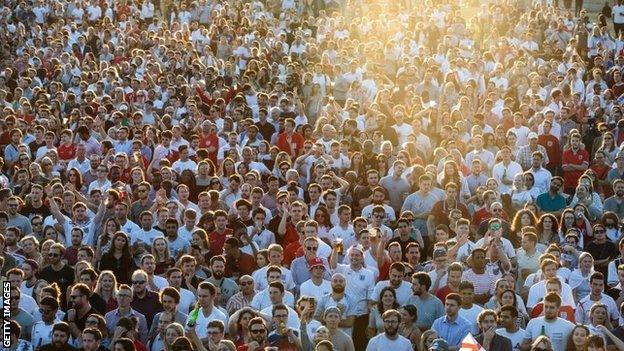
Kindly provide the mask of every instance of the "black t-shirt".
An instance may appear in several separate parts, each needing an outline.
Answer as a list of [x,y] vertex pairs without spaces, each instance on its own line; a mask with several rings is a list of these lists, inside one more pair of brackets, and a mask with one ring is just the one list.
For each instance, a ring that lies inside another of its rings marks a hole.
[[51,343],[49,344],[44,345],[38,350],[43,351],[73,351],[78,350],[72,346],[68,344],[63,345],[62,347],[58,347],[54,346],[55,345]]
[[21,209],[20,214],[26,216],[30,219],[35,215],[41,215],[43,219],[51,215],[51,213],[48,207],[44,205],[41,205],[43,206],[37,208],[33,207],[31,203],[29,203]]
[[65,296],[68,288],[74,281],[74,273],[72,268],[68,265],[64,265],[59,271],[55,271],[51,266],[45,267],[41,272],[39,278],[45,280],[49,283],[57,283],[61,291],[62,296],[60,300],[62,307],[66,308],[66,300]]
[[[77,314],[74,321],[79,330],[84,330],[86,326],[86,321],[88,317],[92,314],[96,314],[100,315],[104,315],[92,307],[87,313],[80,317]],[[66,314],[63,320],[65,322],[69,323],[67,314]],[[94,296],[98,296],[95,294],[91,295]]]

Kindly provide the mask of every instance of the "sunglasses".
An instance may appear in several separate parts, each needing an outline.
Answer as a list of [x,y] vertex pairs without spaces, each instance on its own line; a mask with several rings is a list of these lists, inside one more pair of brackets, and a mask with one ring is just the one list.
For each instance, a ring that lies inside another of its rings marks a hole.
[[58,253],[48,253],[48,256],[51,257],[60,257],[60,254]]
[[132,281],[132,284],[137,285],[145,284],[147,282],[145,281]]
[[315,251],[319,248],[315,246],[309,247],[311,246],[307,246],[306,249],[306,250],[311,251]]
[[252,329],[249,331],[253,334],[257,334],[265,332],[265,329]]

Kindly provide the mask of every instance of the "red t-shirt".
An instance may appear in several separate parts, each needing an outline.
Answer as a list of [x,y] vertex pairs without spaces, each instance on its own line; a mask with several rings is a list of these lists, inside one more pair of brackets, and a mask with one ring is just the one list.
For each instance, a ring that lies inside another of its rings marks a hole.
[[57,151],[60,159],[63,160],[70,160],[74,158],[75,156],[76,149],[76,145],[72,143],[68,144],[70,145],[65,145],[61,144],[57,147]]
[[[296,157],[299,153],[299,151],[303,148],[304,140],[303,136],[298,133],[293,133],[291,140],[291,144],[294,144],[289,146],[287,135],[284,131],[284,133],[279,134],[275,145],[282,151],[286,152],[292,157]],[[293,151],[293,146],[295,147]]]
[[223,248],[226,238],[232,235],[232,230],[227,227],[223,233],[216,232],[216,230],[208,234],[209,238],[211,255],[215,256],[216,255],[223,255]]
[[445,303],[446,298],[450,293],[457,292],[455,293],[459,292],[454,290],[448,285],[446,285],[443,287],[438,289],[435,294],[437,298],[441,300],[443,304],[444,303]]
[[[562,161],[562,165],[570,164],[573,165],[580,165],[584,163],[590,164],[589,153],[584,149],[580,149],[575,153],[570,149],[563,151]],[[578,180],[584,171],[577,170],[573,171],[563,171],[564,184],[564,188],[575,188],[578,184]]]
[[[296,255],[298,254],[297,253],[302,247],[298,240],[287,245],[284,249],[284,257],[283,262],[284,266],[290,266],[290,265],[295,258],[300,257]],[[303,255],[303,253],[300,254]]]
[[547,135],[540,135],[538,138],[538,144],[543,146],[546,150],[549,161],[547,168],[555,168],[561,165],[561,156],[560,145],[559,140],[554,136],[549,134]]
[[[570,306],[561,306],[559,310],[559,317],[567,320],[575,324],[574,309]],[[543,313],[543,301],[542,301],[535,305],[535,306],[531,311],[531,318],[535,318],[541,316]]]

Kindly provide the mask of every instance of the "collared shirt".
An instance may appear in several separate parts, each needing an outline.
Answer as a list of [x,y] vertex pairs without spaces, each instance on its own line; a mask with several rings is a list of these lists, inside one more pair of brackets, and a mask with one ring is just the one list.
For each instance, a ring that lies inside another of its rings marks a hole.
[[106,324],[108,329],[109,335],[113,335],[118,322],[120,318],[127,317],[134,317],[138,318],[138,326],[139,338],[143,343],[147,342],[148,328],[145,316],[142,314],[131,308],[128,314],[122,315],[118,309],[113,310],[105,314],[105,318]]
[[[242,291],[233,295],[228,301],[226,307],[227,312],[231,315],[232,314],[238,310],[242,309],[242,308],[250,306],[251,302],[253,298],[249,299],[246,298]],[[254,297],[257,292],[258,291],[254,291]]]
[[466,335],[470,332],[471,328],[471,324],[463,318],[457,315],[454,321],[449,320],[447,314],[433,321],[432,329],[438,333],[439,337],[444,339],[448,342],[449,346],[458,346]]
[[[311,278],[310,268],[308,261],[305,256],[296,258],[291,264],[292,279],[298,288],[303,283]],[[331,279],[329,264],[326,258],[320,257],[323,262],[325,269],[323,279],[327,280]]]

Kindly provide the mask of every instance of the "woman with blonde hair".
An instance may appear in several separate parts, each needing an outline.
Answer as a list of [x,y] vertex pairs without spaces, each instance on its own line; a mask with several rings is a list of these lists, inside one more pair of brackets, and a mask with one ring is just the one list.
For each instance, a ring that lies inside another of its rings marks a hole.
[[109,270],[105,270],[100,273],[94,292],[96,294],[106,303],[106,312],[116,309],[118,307],[116,299],[117,293],[117,282],[115,274]]
[[171,257],[168,242],[164,237],[156,237],[152,243],[151,249],[151,253],[155,259],[156,268],[154,272],[155,275],[160,275],[164,274],[167,270],[175,265],[175,259]]

